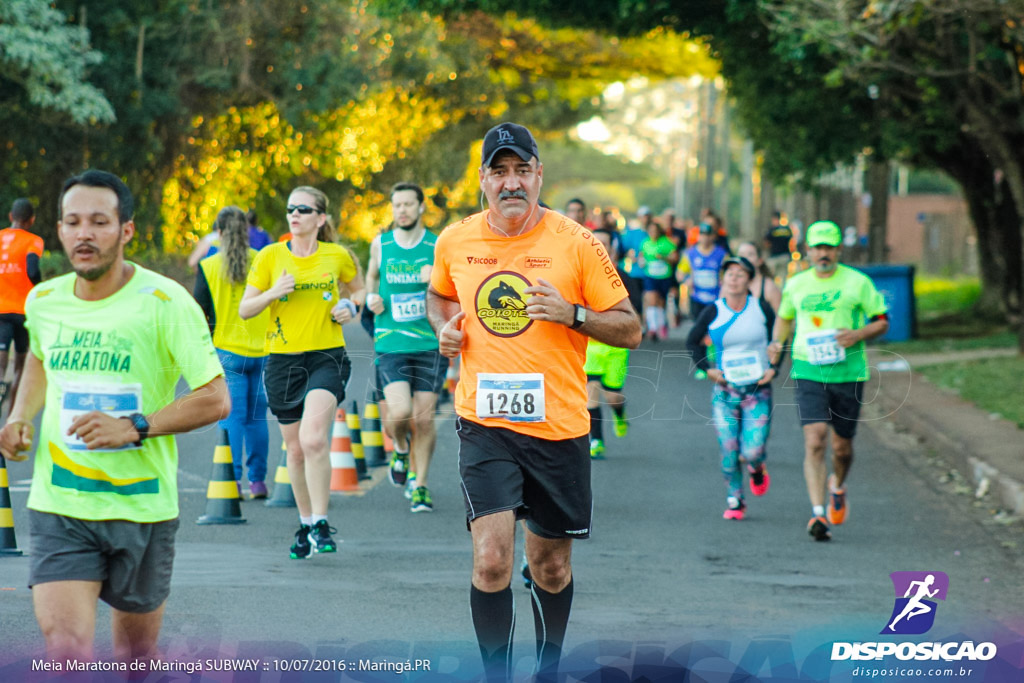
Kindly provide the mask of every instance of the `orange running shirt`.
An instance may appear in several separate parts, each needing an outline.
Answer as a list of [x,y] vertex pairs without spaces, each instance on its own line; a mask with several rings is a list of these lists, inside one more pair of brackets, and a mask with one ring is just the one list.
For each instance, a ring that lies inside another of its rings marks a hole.
[[430,285],[442,296],[459,300],[466,315],[462,328],[466,335],[462,353],[462,371],[455,398],[458,416],[488,426],[502,427],[530,436],[556,440],[579,437],[589,432],[589,417],[586,407],[586,378],[583,371],[588,337],[561,324],[528,319],[523,290],[543,279],[553,285],[568,302],[604,312],[628,296],[615,267],[597,238],[587,229],[555,211],[547,210],[539,224],[523,236],[499,237],[486,225],[486,213],[476,214],[448,227],[438,238]]
[[25,310],[24,306],[27,295],[34,285],[30,280],[26,271],[26,260],[29,253],[42,257],[43,243],[42,238],[30,232],[17,228],[11,227],[0,231],[0,314],[12,313],[24,314]]

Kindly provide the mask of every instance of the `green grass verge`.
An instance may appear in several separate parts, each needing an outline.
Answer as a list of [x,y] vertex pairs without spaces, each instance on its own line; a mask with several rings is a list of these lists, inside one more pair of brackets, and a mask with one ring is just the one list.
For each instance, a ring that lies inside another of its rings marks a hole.
[[[881,344],[877,348],[901,354],[938,353],[944,352],[1016,347],[1018,342],[1016,333],[1008,328],[994,330],[973,326],[974,331],[981,329],[987,332],[976,336],[946,336],[938,334],[931,330],[921,330],[920,338],[905,342]],[[957,333],[957,329],[946,328]]]
[[955,390],[963,398],[990,413],[997,413],[1024,429],[1024,357],[998,358],[961,363],[949,363],[922,367],[917,369],[936,385]]

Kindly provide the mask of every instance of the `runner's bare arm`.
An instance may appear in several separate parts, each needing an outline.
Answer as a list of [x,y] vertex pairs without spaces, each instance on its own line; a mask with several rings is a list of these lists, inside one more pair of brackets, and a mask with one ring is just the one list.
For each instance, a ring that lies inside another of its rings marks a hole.
[[776,319],[772,336],[772,340],[767,349],[770,362],[774,365],[778,364],[784,347],[788,342],[793,329],[794,319],[786,319],[779,316]]
[[465,335],[462,329],[463,322],[465,315],[458,300],[446,298],[440,294],[431,286],[427,292],[427,317],[439,340],[439,352],[446,357],[455,358],[460,354],[465,340]]
[[379,295],[380,263],[381,246],[379,236],[371,242],[370,249],[370,254],[366,277],[367,305],[375,315],[383,314],[384,309],[384,304],[383,300]]
[[26,451],[31,449],[34,430],[32,421],[43,406],[45,400],[47,381],[42,361],[31,352],[27,356],[16,401],[12,407],[6,423],[0,431],[0,455],[12,461],[21,461],[28,458]]
[[836,340],[839,345],[844,348],[848,348],[861,341],[868,341],[885,333],[889,327],[888,319],[884,317],[874,320],[864,327],[855,330],[843,329],[837,331]]
[[355,303],[357,307],[361,307],[365,303],[367,293],[362,266],[353,251],[349,247],[344,246],[356,268],[356,272],[352,279],[344,283],[349,297]]
[[247,285],[246,289],[239,307],[239,315],[243,320],[251,318],[257,315],[261,312],[275,300],[287,295],[294,291],[295,285],[294,277],[284,271],[270,289],[265,292],[251,285]]
[[[146,417],[150,425],[149,437],[187,432],[228,417],[231,405],[224,376],[218,376],[206,384],[185,395]],[[71,424],[68,434],[76,434],[90,449],[103,448],[115,448],[138,441],[139,435],[131,421],[113,417],[98,411],[93,411],[76,417]]]
[[[604,344],[624,348],[637,348],[642,340],[641,323],[627,297],[605,311],[586,310],[586,321],[576,330]],[[557,323],[571,327],[575,320],[575,304],[569,303],[553,285],[540,277],[537,284],[523,289],[524,294],[530,295],[526,302],[526,311],[531,319]]]

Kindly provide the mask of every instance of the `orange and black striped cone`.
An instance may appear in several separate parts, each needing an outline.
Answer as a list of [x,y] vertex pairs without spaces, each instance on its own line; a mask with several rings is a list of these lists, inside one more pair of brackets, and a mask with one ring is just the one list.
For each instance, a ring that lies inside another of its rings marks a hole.
[[203,525],[224,524],[238,524],[247,522],[241,515],[239,489],[235,479],[231,448],[227,429],[221,429],[221,439],[214,452],[212,475],[208,485],[206,513],[197,519],[197,524]]
[[9,489],[8,476],[5,459],[0,455],[0,555],[19,556],[24,553],[17,547]]
[[281,508],[297,506],[294,496],[287,467],[287,454],[286,445],[282,440],[282,454],[281,461],[275,472],[274,482],[274,486],[271,497],[266,501],[265,506],[270,507]]
[[378,467],[388,465],[388,460],[385,455],[378,403],[370,401],[365,404],[361,436],[365,460],[368,467]]
[[361,430],[357,401],[353,400],[351,410],[347,415],[347,423],[350,436],[351,447],[356,466],[357,473],[360,479],[370,479],[364,455],[364,451],[362,443]]
[[330,456],[332,470],[330,486],[331,491],[349,492],[360,491],[355,461],[351,448],[351,440],[348,430],[345,411],[338,407],[333,428]]

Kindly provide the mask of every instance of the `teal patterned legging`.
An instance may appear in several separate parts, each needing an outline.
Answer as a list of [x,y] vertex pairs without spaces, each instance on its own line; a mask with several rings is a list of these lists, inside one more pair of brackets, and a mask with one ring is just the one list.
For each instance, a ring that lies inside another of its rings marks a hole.
[[742,488],[743,479],[740,463],[741,456],[751,467],[756,468],[762,464],[766,456],[766,442],[770,432],[772,404],[771,384],[758,387],[739,388],[717,384],[713,387],[712,402],[713,423],[716,429],[721,453],[721,468],[728,490],[728,495],[743,499]]

